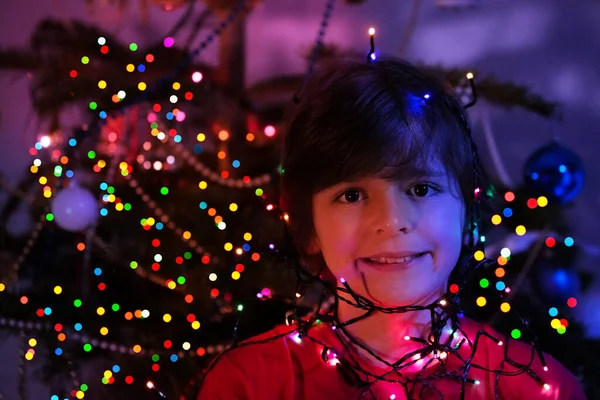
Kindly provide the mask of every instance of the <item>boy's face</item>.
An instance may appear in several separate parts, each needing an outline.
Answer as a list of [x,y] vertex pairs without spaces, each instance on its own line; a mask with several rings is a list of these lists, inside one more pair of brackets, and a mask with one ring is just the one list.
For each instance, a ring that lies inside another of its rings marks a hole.
[[316,235],[313,251],[320,250],[329,269],[338,280],[345,279],[354,291],[381,306],[392,307],[416,304],[428,304],[445,292],[448,278],[460,255],[465,215],[464,206],[456,182],[437,166],[440,176],[423,178],[408,182],[390,182],[377,177],[366,178],[353,182],[339,184],[313,195],[313,216]]

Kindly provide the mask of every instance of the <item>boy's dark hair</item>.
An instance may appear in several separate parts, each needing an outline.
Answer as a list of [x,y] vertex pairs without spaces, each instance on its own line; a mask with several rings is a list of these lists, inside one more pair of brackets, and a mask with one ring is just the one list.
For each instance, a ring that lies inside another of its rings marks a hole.
[[308,261],[307,250],[315,233],[312,210],[312,198],[315,193],[338,183],[367,176],[381,176],[387,179],[401,180],[426,174],[429,161],[438,159],[458,184],[466,209],[465,229],[473,229],[468,225],[473,213],[474,158],[470,134],[462,105],[450,89],[434,76],[419,70],[408,63],[396,60],[379,60],[373,63],[366,63],[362,60],[343,59],[329,62],[314,73],[299,94],[300,101],[293,109],[289,117],[282,159],[281,207],[289,216],[288,225],[294,244],[302,256]]

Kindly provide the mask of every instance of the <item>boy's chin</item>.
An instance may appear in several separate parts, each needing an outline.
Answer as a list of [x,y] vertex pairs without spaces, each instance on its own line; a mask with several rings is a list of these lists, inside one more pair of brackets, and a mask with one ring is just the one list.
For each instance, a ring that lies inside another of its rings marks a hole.
[[388,291],[383,291],[373,290],[368,297],[373,303],[379,307],[388,308],[394,308],[410,306],[427,306],[436,301],[439,296],[436,290],[421,291],[423,290],[410,292],[405,290],[404,293],[391,293]]

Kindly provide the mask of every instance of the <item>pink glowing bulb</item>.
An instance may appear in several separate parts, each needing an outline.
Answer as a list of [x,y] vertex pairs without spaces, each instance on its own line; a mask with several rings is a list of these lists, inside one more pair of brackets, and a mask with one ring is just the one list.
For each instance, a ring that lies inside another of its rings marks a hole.
[[264,134],[268,137],[272,137],[275,135],[276,131],[275,127],[271,125],[267,125],[264,129]]
[[174,39],[170,37],[168,37],[164,39],[164,46],[168,48],[172,47],[174,44]]

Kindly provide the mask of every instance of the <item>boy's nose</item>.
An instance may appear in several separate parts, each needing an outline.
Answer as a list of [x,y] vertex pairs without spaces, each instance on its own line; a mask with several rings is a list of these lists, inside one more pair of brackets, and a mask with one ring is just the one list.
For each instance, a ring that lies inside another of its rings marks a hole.
[[413,230],[415,223],[415,217],[414,206],[407,197],[397,191],[388,191],[381,201],[374,205],[375,219],[374,227],[377,234],[396,234],[400,232],[407,233]]

